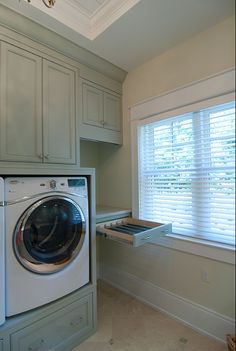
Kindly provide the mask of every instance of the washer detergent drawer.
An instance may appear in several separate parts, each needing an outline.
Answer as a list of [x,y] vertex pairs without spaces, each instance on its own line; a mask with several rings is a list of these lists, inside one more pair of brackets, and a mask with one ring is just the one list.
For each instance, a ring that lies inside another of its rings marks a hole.
[[118,221],[114,221],[103,223],[99,223],[96,228],[97,233],[102,234],[109,239],[110,239],[131,245],[134,247],[138,247],[159,237],[161,237],[172,232],[172,224],[163,224],[155,222],[135,219],[133,218],[124,218]]
[[79,339],[93,329],[92,306],[92,294],[85,297],[46,317],[21,330],[16,332],[11,335],[11,348],[15,351],[64,351],[69,342],[73,347]]

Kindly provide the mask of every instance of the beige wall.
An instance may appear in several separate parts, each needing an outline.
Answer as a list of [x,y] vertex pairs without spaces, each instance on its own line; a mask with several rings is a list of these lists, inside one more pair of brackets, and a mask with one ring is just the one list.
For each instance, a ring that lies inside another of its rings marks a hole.
[[[104,144],[99,146],[99,164],[98,169],[99,177],[100,203],[127,208],[131,207],[131,162],[129,106],[135,103],[217,73],[234,66],[234,18],[230,18],[215,26],[138,67],[128,74],[123,86],[123,103],[124,145],[120,147],[111,147]],[[102,240],[101,255],[103,263],[122,269],[149,281],[161,287],[225,315],[233,317],[234,311],[234,292],[233,288],[234,276],[234,266],[190,254],[155,246],[150,252],[147,245],[145,249],[130,249],[108,241]],[[210,279],[209,283],[203,283],[200,279],[202,270],[208,271]]]
[[80,166],[82,167],[95,168],[96,170],[96,202],[99,203],[99,197],[100,193],[99,188],[99,175],[98,171],[99,163],[99,144],[95,142],[92,142],[83,140],[81,141],[80,142]]
[[[150,244],[136,248],[129,248],[128,246],[113,242],[106,239],[100,239],[100,259],[102,263],[108,266],[128,273],[173,293],[210,309],[224,315],[234,318],[234,283],[233,266],[195,255]],[[203,271],[207,273],[209,282],[203,282],[201,278]]]
[[[128,106],[133,104],[176,88],[217,73],[232,67],[235,65],[235,39],[234,24],[235,18],[231,17],[223,22],[198,35],[187,41],[160,55],[140,66],[128,74],[123,87],[123,92],[126,98]],[[124,105],[124,112],[126,113],[125,120],[127,120],[127,105]]]
[[100,200],[102,204],[122,206],[126,208],[131,208],[131,171],[130,130],[129,111],[128,107],[134,104],[173,89],[233,67],[235,62],[234,57],[234,16],[217,25],[174,48],[136,68],[128,74],[123,85],[123,120],[124,138],[122,148],[110,147],[106,144],[100,145],[100,165],[99,172],[102,176],[100,187],[101,196]]

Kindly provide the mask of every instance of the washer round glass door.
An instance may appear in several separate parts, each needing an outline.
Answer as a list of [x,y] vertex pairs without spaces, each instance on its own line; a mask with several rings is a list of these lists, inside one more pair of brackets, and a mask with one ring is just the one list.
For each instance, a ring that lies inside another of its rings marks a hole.
[[79,205],[71,199],[61,196],[51,196],[40,200],[29,207],[21,216],[16,226],[14,234],[14,247],[15,253],[19,261],[24,267],[33,272],[41,274],[47,274],[57,272],[69,264],[79,253],[83,245],[86,229],[85,217]]

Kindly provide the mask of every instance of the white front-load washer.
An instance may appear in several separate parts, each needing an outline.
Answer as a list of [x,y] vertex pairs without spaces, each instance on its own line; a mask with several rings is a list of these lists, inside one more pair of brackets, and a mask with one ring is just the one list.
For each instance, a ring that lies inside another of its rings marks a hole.
[[30,310],[48,303],[66,295],[80,288],[89,282],[90,267],[89,248],[89,220],[88,189],[86,177],[11,177],[5,179],[5,218],[6,240],[6,316],[10,316]]
[[5,321],[5,238],[4,217],[4,181],[0,176],[0,325],[2,325]]

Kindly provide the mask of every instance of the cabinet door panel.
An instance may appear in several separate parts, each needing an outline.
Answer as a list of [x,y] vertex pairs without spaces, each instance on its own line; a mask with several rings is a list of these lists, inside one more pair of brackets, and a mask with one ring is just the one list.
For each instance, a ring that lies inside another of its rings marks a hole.
[[90,295],[85,297],[46,317],[45,317],[30,325],[11,334],[11,349],[15,351],[58,351],[67,350],[69,345],[77,344],[81,338],[92,330],[93,326],[92,303],[92,296]]
[[75,163],[75,138],[76,132],[75,128],[76,110],[75,83],[75,71],[71,70],[56,63],[44,60],[43,63],[43,138],[44,162],[55,163],[64,163],[71,164]]
[[41,162],[40,156],[42,152],[42,76],[42,62],[41,58],[24,50],[9,44],[3,43],[1,45],[1,122],[1,159],[5,160],[16,161]]
[[109,129],[116,131],[120,131],[121,129],[121,99],[117,96],[113,95],[109,93],[104,93],[104,128]]
[[83,122],[87,124],[99,127],[103,127],[103,92],[95,87],[91,85],[85,84],[83,84]]

